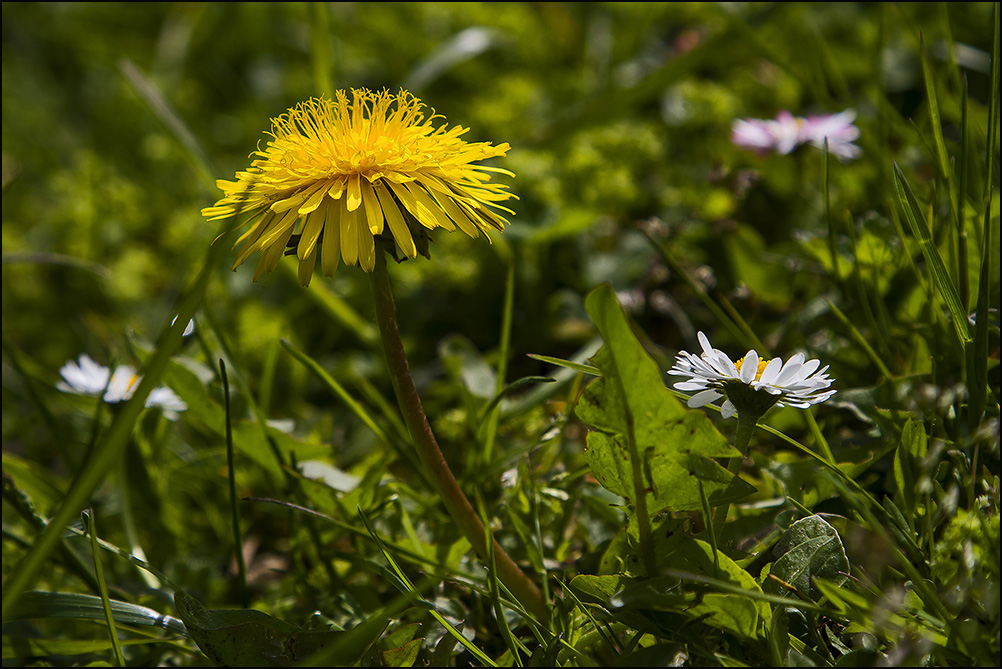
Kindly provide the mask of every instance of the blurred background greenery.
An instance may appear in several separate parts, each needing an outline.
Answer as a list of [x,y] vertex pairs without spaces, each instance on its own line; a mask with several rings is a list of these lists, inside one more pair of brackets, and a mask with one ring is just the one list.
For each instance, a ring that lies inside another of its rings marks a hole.
[[[882,444],[872,393],[886,381],[824,302],[830,298],[845,311],[896,376],[915,382],[884,389],[881,406],[936,418],[954,403],[964,361],[936,355],[945,330],[912,271],[916,247],[898,235],[891,174],[894,160],[941,219],[948,219],[948,198],[934,189],[936,164],[920,56],[923,36],[938,89],[945,140],[959,156],[962,72],[969,87],[968,126],[973,137],[967,190],[972,203],[982,200],[993,3],[82,3],[3,3],[3,409],[3,449],[60,476],[71,475],[86,445],[92,409],[56,391],[59,366],[85,352],[103,364],[138,362],[175,315],[178,301],[220,230],[198,214],[221,196],[213,182],[244,168],[272,118],[304,99],[353,87],[408,89],[473,141],[510,142],[512,149],[497,165],[514,171],[515,218],[493,243],[439,233],[429,261],[419,258],[391,268],[402,330],[427,407],[446,450],[476,465],[463,393],[493,397],[494,383],[482,365],[498,366],[508,261],[513,258],[515,299],[507,381],[554,370],[526,353],[570,359],[593,353],[599,342],[582,305],[585,293],[610,281],[650,351],[666,370],[678,349],[696,350],[696,330],[736,357],[749,348],[741,333],[724,327],[697,291],[731,307],[774,355],[805,349],[828,364],[841,394],[818,413],[835,453]],[[373,406],[391,391],[367,323],[372,317],[367,276],[353,267],[301,289],[291,262],[252,284],[253,266],[219,266],[185,352],[202,372],[215,366],[210,318],[227,337],[232,357],[270,419],[292,420],[292,435],[346,470],[373,459],[371,432],[279,345],[282,338],[306,352]],[[221,567],[213,537],[226,535],[226,515],[219,471],[189,469],[150,453],[161,482],[143,503],[171,506],[156,517],[171,532],[145,538],[176,571],[201,574],[203,590],[227,597],[204,576]],[[849,164],[830,159],[826,202],[824,155],[810,146],[788,155],[759,156],[732,146],[729,127],[735,118],[833,113],[855,108],[863,156]],[[510,445],[536,443],[570,393],[557,389],[531,397],[498,434]],[[190,447],[220,457],[219,440],[185,418],[175,429],[148,420],[148,437],[195,463]],[[144,80],[155,85],[194,138],[187,147],[139,94]],[[581,432],[566,431],[571,455],[551,456],[568,470],[580,472]],[[610,538],[603,530],[576,526],[585,555]],[[811,438],[801,419],[780,416],[777,425],[797,437]],[[358,324],[331,314],[332,298],[361,315]],[[835,280],[828,244],[831,221],[840,267]],[[964,224],[975,234],[983,213],[969,206]],[[501,469],[470,475],[494,488]],[[989,384],[998,394],[997,333]],[[267,490],[254,473],[243,473],[246,489]],[[175,517],[191,507],[206,514],[202,521]],[[996,273],[989,304],[1000,303]],[[317,68],[331,81],[319,91]],[[966,279],[976,288],[978,263]]]

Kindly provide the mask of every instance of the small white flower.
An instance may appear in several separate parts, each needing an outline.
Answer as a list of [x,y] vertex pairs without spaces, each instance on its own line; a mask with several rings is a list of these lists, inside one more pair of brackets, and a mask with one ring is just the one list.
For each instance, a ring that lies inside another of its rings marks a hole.
[[78,363],[70,360],[60,369],[60,373],[64,380],[57,384],[57,388],[62,391],[83,395],[96,396],[104,392],[109,382],[109,369],[98,364],[86,354],[80,354]]
[[850,109],[837,114],[806,117],[801,128],[801,139],[822,150],[827,139],[829,152],[844,162],[857,158],[861,155],[862,151],[858,146],[852,143],[860,137],[860,130],[852,123],[856,116],[855,110]]
[[157,407],[161,409],[165,417],[171,420],[176,420],[178,417],[177,413],[188,408],[186,403],[169,388],[164,386],[160,386],[152,390],[146,400],[145,407]]
[[826,373],[828,366],[818,370],[820,360],[805,361],[805,354],[797,353],[785,363],[779,358],[761,362],[755,350],[750,350],[744,358],[735,363],[722,351],[712,348],[706,336],[699,331],[698,338],[703,351],[699,356],[683,351],[679,353],[670,374],[689,378],[674,384],[675,389],[686,392],[697,391],[687,402],[690,408],[702,407],[722,397],[726,398],[721,408],[723,418],[733,417],[741,407],[735,405],[735,390],[744,385],[755,391],[762,391],[772,397],[763,397],[766,408],[771,404],[804,408],[824,401],[837,392],[833,389],[827,390],[832,382]]
[[[57,388],[62,391],[87,396],[102,396],[103,401],[114,404],[130,399],[142,378],[130,366],[120,365],[112,373],[108,368],[98,364],[86,354],[80,354],[79,362],[69,361],[59,370],[64,380],[57,383]],[[153,389],[145,401],[144,407],[156,407],[163,410],[165,417],[175,421],[177,412],[187,410],[187,405],[169,388],[163,386]]]
[[823,150],[826,138],[829,152],[845,162],[859,157],[863,151],[853,143],[860,135],[860,130],[852,123],[856,117],[855,110],[850,109],[836,114],[796,117],[786,110],[780,111],[774,120],[758,119],[736,119],[732,124],[731,141],[738,147],[765,154],[772,150],[780,154],[788,154],[798,146],[806,143]]

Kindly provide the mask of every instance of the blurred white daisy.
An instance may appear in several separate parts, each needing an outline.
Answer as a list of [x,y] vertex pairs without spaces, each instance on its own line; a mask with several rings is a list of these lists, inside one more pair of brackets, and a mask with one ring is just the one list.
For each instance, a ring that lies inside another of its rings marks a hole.
[[687,405],[691,408],[702,407],[724,397],[720,412],[724,418],[729,418],[744,409],[762,416],[771,405],[804,408],[825,401],[837,391],[829,388],[832,382],[826,373],[828,365],[819,370],[820,360],[805,361],[805,354],[797,353],[784,364],[782,359],[761,360],[753,349],[743,358],[734,363],[724,352],[713,348],[705,335],[700,331],[697,336],[703,352],[698,356],[684,351],[679,352],[670,374],[689,378],[674,384],[675,389],[685,392],[697,391],[688,400]]
[[[131,398],[142,377],[138,375],[132,367],[125,365],[118,366],[114,371],[95,362],[86,354],[80,354],[78,361],[69,361],[59,370],[63,380],[56,384],[60,391],[89,396],[101,396],[106,403],[118,403]],[[166,417],[172,420],[177,419],[177,412],[187,410],[187,405],[169,388],[161,386],[152,390],[145,402],[145,406],[160,408]]]
[[855,110],[850,109],[839,113],[804,117],[796,117],[786,110],[780,111],[774,120],[764,119],[737,119],[732,123],[731,140],[736,146],[763,154],[773,151],[784,155],[793,151],[797,146],[807,143],[822,150],[827,139],[829,152],[844,162],[860,157],[862,150],[853,142],[860,137],[860,130],[853,123],[856,117]]

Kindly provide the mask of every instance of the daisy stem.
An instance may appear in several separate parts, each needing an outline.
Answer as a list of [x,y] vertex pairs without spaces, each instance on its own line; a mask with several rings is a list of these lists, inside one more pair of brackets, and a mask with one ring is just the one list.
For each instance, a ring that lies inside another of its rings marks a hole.
[[[457,482],[432,432],[411,374],[397,324],[395,306],[391,291],[384,253],[377,248],[375,266],[371,275],[377,322],[395,393],[407,427],[420,458],[438,491],[450,515],[482,559],[489,562],[491,552],[487,544],[487,536],[483,523]],[[515,563],[499,544],[492,539],[493,556],[499,577],[526,610],[545,623],[549,617],[549,608],[539,588]]]
[[[744,456],[748,449],[754,428],[761,415],[757,415],[753,412],[739,411],[737,415],[738,423],[733,445],[742,455],[730,458],[727,464],[727,470],[734,475],[738,476],[743,463]],[[729,509],[730,503],[726,502],[718,508],[714,520],[714,530],[718,538],[724,526]]]

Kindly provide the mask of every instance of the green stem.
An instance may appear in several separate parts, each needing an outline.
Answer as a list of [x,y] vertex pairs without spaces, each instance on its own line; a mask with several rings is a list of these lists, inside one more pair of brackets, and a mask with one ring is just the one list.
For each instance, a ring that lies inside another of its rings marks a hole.
[[[755,412],[739,411],[737,415],[738,423],[734,443],[734,448],[739,451],[742,455],[728,459],[727,470],[734,475],[738,476],[746,453],[748,449],[754,428],[762,414],[755,415]],[[719,539],[729,510],[730,503],[726,502],[718,508],[714,521],[714,529]]]
[[[450,515],[482,559],[486,561],[490,559],[485,528],[479,517],[453,475],[430,427],[410,371],[397,323],[395,307],[390,286],[385,257],[381,250],[377,250],[376,261],[371,277],[377,322],[395,393],[411,438],[422,462],[435,485]],[[513,561],[496,540],[492,540],[494,557],[500,579],[529,612],[545,623],[549,617],[549,608],[539,588]]]

